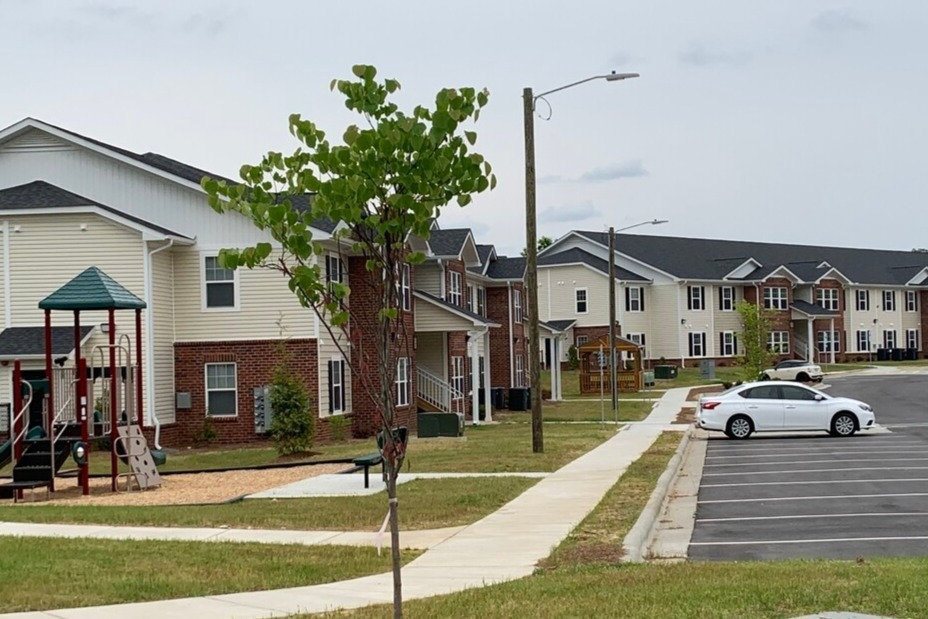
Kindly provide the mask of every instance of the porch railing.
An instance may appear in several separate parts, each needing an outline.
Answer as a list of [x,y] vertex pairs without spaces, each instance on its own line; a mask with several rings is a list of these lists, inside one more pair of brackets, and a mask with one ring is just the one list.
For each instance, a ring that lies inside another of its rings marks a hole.
[[417,395],[426,402],[442,411],[464,413],[464,394],[454,388],[442,378],[420,367],[417,367]]

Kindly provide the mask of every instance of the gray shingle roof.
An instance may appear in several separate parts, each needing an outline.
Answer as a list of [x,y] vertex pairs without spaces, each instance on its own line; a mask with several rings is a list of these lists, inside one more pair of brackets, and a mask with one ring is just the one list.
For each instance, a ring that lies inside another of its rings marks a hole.
[[488,264],[495,249],[494,245],[476,245],[478,256],[482,265],[478,267],[470,267],[468,270],[475,273],[485,273],[488,267]]
[[471,229],[451,229],[447,230],[435,229],[431,231],[428,241],[429,246],[432,252],[436,256],[456,256],[460,255],[467,237],[471,234]]
[[[697,279],[718,280],[750,257],[764,265],[750,277],[763,277],[782,265],[807,281],[813,281],[828,271],[828,267],[814,268],[826,261],[854,283],[870,284],[903,285],[923,267],[928,266],[928,254],[905,251],[813,246],[727,240],[621,234],[616,236],[616,250],[682,279]],[[577,234],[608,247],[608,233],[577,230]]]
[[790,305],[794,309],[809,316],[828,317],[832,317],[841,316],[840,312],[826,309],[818,305],[802,300],[796,300]]
[[511,257],[501,256],[491,262],[487,271],[487,276],[493,279],[506,280],[524,280],[526,259],[522,257]]
[[81,206],[94,206],[161,233],[184,238],[191,238],[95,201],[73,193],[41,180],[37,180],[30,183],[0,190],[0,210],[6,210],[30,208],[61,208]]
[[[609,271],[609,266],[606,260],[599,258],[588,252],[579,248],[572,248],[559,253],[546,254],[539,256],[538,261],[539,266],[550,266],[581,263],[589,266],[604,274],[608,277]],[[616,265],[616,279],[624,281],[648,281],[647,279],[633,272]]]
[[[0,334],[0,357],[10,358],[45,355],[45,336],[44,327],[38,326],[36,327],[12,327],[4,329]],[[52,335],[52,356],[68,355],[74,350],[74,328],[69,326],[51,327]],[[81,341],[83,341],[93,328],[93,326],[81,326]]]
[[558,330],[563,331],[571,327],[576,323],[576,319],[567,319],[563,320],[552,320],[546,321],[547,324],[553,327]]

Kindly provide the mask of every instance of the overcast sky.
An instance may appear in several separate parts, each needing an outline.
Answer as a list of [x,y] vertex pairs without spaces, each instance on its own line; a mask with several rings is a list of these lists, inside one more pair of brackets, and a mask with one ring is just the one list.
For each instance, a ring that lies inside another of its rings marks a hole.
[[406,107],[429,101],[442,86],[488,87],[492,98],[478,125],[478,148],[495,166],[500,186],[464,209],[450,207],[442,214],[442,228],[470,226],[481,243],[494,243],[502,254],[516,255],[524,245],[524,182],[521,89],[531,85],[537,93],[610,70],[641,72],[641,79],[613,83],[593,82],[549,96],[551,119],[536,119],[539,233],[557,238],[571,229],[605,230],[659,217],[671,223],[638,231],[671,235],[899,249],[928,246],[926,147],[928,143],[928,3],[923,0],[706,0],[488,1],[261,1],[0,0],[0,59],[0,125],[7,126],[29,115],[138,152],[154,151],[235,178],[240,164],[257,162],[265,151],[296,148],[287,131],[287,115],[298,111],[336,136],[354,120],[328,87],[331,78],[349,77],[352,64],[367,62],[404,85],[398,101]]

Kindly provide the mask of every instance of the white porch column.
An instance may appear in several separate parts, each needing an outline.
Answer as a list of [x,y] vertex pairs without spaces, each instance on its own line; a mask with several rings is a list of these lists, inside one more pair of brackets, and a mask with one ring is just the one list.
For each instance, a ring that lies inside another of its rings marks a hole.
[[471,379],[472,413],[472,420],[475,425],[479,425],[479,356],[477,336],[476,332],[472,331],[468,333],[468,344],[471,355]]
[[484,392],[484,397],[485,419],[488,423],[492,421],[491,392],[492,385],[490,379],[490,339],[489,328],[484,333],[483,342],[484,340],[484,372],[483,376]]
[[830,333],[829,337],[830,345],[830,361],[833,366],[835,363],[835,358],[834,323],[834,317],[830,321]]
[[807,320],[807,361],[810,363],[814,363],[815,361],[813,357],[813,341],[813,319],[810,315]]
[[[552,399],[558,402],[562,400],[562,381],[560,357],[560,343],[561,339],[560,336],[552,338]],[[554,386],[556,383],[556,389]]]

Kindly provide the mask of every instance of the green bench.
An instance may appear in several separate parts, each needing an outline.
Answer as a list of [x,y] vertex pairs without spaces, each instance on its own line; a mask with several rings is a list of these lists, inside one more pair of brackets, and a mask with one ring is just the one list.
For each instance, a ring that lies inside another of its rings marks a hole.
[[364,487],[369,489],[369,470],[371,466],[375,466],[383,463],[383,458],[380,452],[378,451],[359,457],[352,459],[352,463],[356,466],[363,467],[364,471]]

